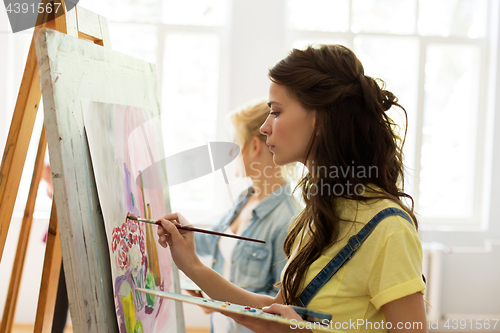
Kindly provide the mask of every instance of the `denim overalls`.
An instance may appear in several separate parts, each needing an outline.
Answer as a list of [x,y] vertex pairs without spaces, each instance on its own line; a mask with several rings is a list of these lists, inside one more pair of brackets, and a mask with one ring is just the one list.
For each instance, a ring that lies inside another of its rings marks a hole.
[[297,300],[297,304],[305,308],[317,293],[333,276],[344,264],[350,260],[360,246],[367,238],[381,221],[387,217],[398,215],[406,219],[411,224],[413,224],[409,216],[402,210],[395,208],[386,208],[374,216],[357,234],[350,237],[346,246],[341,249],[333,258],[313,279],[306,287],[298,298]]

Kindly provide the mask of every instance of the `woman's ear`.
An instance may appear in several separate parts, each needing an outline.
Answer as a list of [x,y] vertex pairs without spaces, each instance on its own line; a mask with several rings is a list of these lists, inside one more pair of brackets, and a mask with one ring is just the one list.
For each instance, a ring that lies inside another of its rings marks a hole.
[[251,145],[252,149],[252,154],[255,158],[257,156],[261,153],[263,146],[262,148],[263,142],[258,137],[254,136],[252,139]]

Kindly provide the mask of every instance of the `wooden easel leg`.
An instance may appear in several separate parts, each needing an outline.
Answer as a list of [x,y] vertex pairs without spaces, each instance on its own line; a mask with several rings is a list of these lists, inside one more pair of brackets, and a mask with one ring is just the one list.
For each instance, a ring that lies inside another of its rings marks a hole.
[[48,332],[51,330],[57,291],[59,274],[61,265],[62,257],[59,231],[58,226],[55,202],[53,201],[49,226],[45,256],[41,283],[34,331],[35,333]]
[[25,209],[17,248],[12,272],[1,324],[0,325],[0,332],[10,332],[13,324],[17,302],[19,290],[26,254],[31,228],[36,198],[44,166],[44,159],[47,143],[45,133],[45,127],[43,127],[41,134],[36,157],[30,189]]
[[[20,87],[4,152],[0,169],[0,260],[2,256],[9,227],[27,153],[37,113],[41,98],[41,93],[37,61],[36,52],[34,44],[34,38],[32,38],[27,60]],[[37,25],[36,29],[43,27],[55,28],[55,20],[50,21],[54,15],[44,11],[37,18]],[[48,3],[49,0],[43,0],[44,6]]]
[[0,170],[0,259],[2,255],[12,215],[25,160],[27,153],[41,96],[40,85],[34,43],[34,39],[32,39],[29,54],[24,73],[19,94],[16,104]]

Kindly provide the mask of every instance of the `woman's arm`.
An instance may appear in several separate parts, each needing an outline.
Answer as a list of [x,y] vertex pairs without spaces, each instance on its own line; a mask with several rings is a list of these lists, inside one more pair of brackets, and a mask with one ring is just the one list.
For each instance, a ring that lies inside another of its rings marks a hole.
[[406,332],[418,332],[423,333],[427,332],[427,325],[423,295],[421,292],[419,292],[397,299],[382,306],[382,310],[388,324],[390,322],[392,327],[389,331],[390,333],[403,331]]
[[257,308],[271,305],[276,300],[270,296],[250,292],[233,284],[225,279],[215,271],[200,263],[192,266],[188,270],[184,270],[184,273],[188,276],[211,298],[222,301],[227,301],[238,304],[251,306]]
[[214,299],[243,305],[247,305],[259,308],[270,305],[276,300],[269,296],[256,294],[245,290],[234,285],[225,279],[218,273],[202,264],[197,255],[195,249],[194,234],[190,231],[178,230],[174,224],[188,225],[188,222],[181,214],[173,213],[166,216],[160,219],[162,225],[158,227],[159,244],[165,247],[169,246],[173,259],[178,267],[208,295]]

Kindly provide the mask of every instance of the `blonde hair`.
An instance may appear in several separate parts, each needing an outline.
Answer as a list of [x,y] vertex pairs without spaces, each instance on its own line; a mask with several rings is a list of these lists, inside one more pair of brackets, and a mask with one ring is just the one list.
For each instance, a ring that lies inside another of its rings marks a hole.
[[229,118],[235,130],[234,135],[241,145],[241,150],[244,150],[254,137],[256,137],[265,142],[267,138],[265,135],[260,132],[260,128],[267,118],[269,114],[270,110],[266,100],[259,100],[250,103],[244,106],[230,114]]
[[[241,150],[242,152],[252,140],[255,136],[265,143],[268,137],[260,132],[260,128],[264,123],[269,115],[270,109],[267,100],[261,99],[250,103],[229,114],[229,119],[233,127],[233,135],[239,142]],[[300,171],[297,167],[296,162],[288,165],[280,167],[281,174],[288,182],[296,183],[300,176]]]

